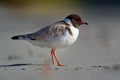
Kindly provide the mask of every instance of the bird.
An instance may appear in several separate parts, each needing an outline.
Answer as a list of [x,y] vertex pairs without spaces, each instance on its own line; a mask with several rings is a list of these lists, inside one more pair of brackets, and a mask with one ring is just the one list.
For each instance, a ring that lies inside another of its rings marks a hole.
[[62,64],[56,55],[56,49],[63,48],[67,47],[71,45],[77,40],[79,33],[79,26],[82,25],[88,25],[88,23],[82,20],[80,16],[76,14],[71,14],[69,15],[62,20],[60,21],[58,21],[54,23],[47,26],[43,27],[36,31],[31,33],[20,35],[16,35],[11,37],[12,40],[25,40],[36,46],[48,48],[52,49],[51,50],[51,60],[52,60],[51,62],[54,66],[56,61],[56,65],[59,66],[64,66],[64,64]]

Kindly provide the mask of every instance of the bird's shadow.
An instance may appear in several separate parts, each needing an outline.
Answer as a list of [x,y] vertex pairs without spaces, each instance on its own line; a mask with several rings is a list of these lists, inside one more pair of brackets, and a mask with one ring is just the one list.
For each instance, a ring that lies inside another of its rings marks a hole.
[[19,64],[12,64],[4,65],[0,65],[0,67],[13,67],[18,66],[22,66],[33,65],[29,63],[21,63]]
[[[57,71],[62,70],[66,71],[71,70],[77,71],[84,70],[90,71],[91,70],[115,70],[119,71],[120,69],[120,64],[118,67],[118,64],[116,69],[116,65],[109,66],[107,65],[101,65],[103,66],[99,65],[87,66],[88,67],[84,66],[77,65],[73,65],[61,66],[63,67],[59,66],[55,66],[49,65],[49,70],[53,70]],[[17,64],[12,64],[4,65],[0,65],[0,71],[1,69],[8,70],[17,70],[16,67],[20,69],[18,70],[27,70],[31,69],[36,71],[39,70],[44,70],[44,66],[47,64],[39,64],[25,63],[21,63]],[[28,66],[32,68],[25,67]],[[11,68],[13,69],[10,69]]]

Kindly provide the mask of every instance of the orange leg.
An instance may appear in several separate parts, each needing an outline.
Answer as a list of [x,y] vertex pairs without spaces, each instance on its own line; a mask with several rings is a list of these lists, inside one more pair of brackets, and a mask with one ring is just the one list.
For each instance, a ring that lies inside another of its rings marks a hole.
[[[65,65],[61,64],[56,55],[55,49],[52,49],[52,53],[53,51],[52,56],[52,60],[53,58],[54,57],[58,65],[59,66],[63,66]],[[52,62],[54,61],[53,59]]]
[[52,62],[53,66],[55,63],[54,58],[54,54],[53,56],[54,53],[52,49],[51,52]]

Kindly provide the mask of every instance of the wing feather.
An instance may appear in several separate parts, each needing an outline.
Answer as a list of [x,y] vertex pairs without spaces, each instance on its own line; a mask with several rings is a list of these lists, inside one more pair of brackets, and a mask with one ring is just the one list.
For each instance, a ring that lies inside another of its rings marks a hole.
[[28,36],[31,36],[31,40],[45,40],[49,38],[57,36],[61,34],[66,30],[68,30],[69,34],[72,35],[72,33],[69,26],[70,26],[70,25],[63,21],[59,21],[59,22],[53,24],[45,27],[41,29],[34,33],[28,34]]

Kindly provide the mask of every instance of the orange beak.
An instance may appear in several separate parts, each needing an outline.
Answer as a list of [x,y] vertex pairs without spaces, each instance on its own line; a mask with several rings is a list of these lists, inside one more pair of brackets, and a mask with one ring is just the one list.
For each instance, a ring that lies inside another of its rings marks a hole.
[[81,24],[88,25],[88,23],[84,21],[80,21],[82,22],[79,24],[83,25]]

